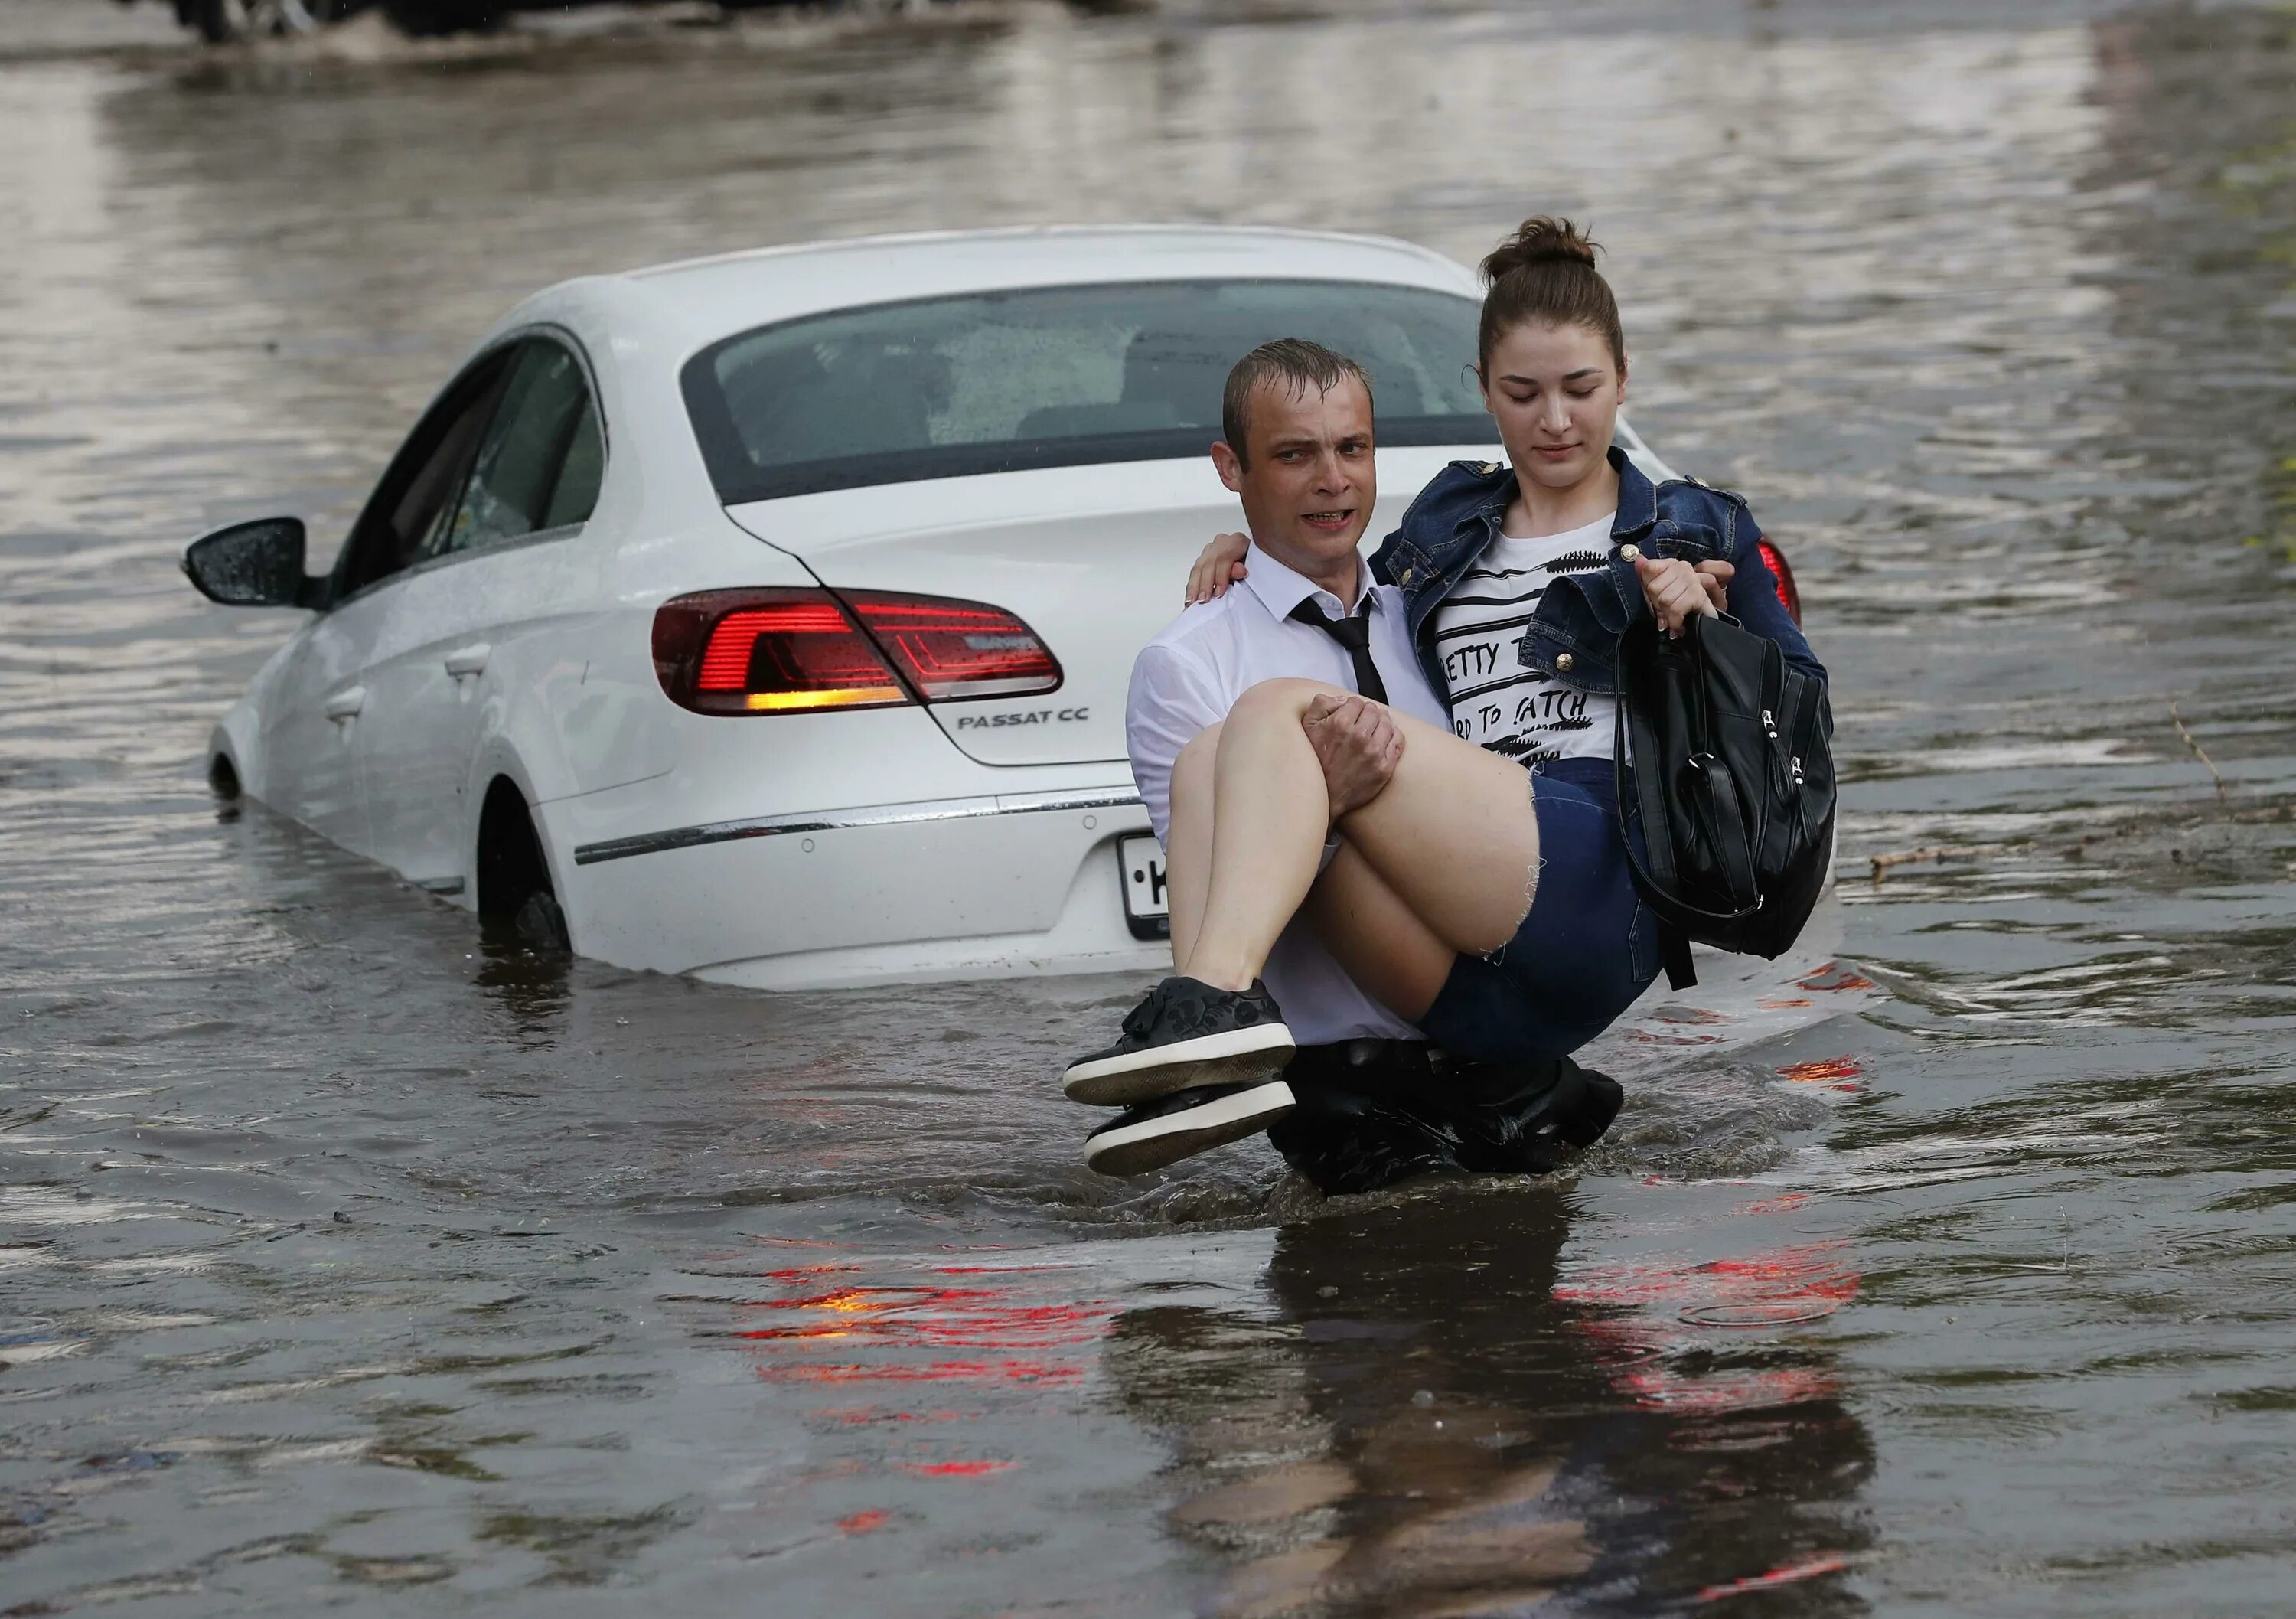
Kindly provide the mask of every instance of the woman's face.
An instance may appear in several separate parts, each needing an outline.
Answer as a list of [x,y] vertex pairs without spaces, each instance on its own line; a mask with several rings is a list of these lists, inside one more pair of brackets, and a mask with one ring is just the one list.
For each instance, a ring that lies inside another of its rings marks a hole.
[[1569,489],[1605,466],[1617,415],[1624,397],[1626,376],[1602,334],[1585,325],[1527,323],[1506,332],[1493,347],[1483,373],[1483,393],[1517,474],[1550,489]]

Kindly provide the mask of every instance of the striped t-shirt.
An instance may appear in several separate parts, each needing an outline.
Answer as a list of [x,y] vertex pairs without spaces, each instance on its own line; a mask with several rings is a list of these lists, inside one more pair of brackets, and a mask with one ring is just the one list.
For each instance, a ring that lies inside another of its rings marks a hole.
[[1527,765],[1563,758],[1610,759],[1614,748],[1614,699],[1575,691],[1521,663],[1519,646],[1549,582],[1557,577],[1596,571],[1608,564],[1614,514],[1570,531],[1534,539],[1500,535],[1440,604],[1436,619],[1437,645],[1447,677],[1454,730],[1462,738]]

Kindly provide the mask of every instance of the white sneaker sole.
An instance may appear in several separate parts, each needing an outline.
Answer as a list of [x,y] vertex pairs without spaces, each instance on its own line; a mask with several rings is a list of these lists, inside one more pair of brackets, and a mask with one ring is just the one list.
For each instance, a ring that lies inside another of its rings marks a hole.
[[1078,1063],[1063,1073],[1063,1093],[1071,1100],[1092,1105],[1129,1106],[1184,1089],[1255,1080],[1283,1068],[1297,1048],[1288,1026],[1275,1022],[1119,1056]]
[[1174,1114],[1100,1132],[1088,1138],[1085,1150],[1087,1167],[1106,1176],[1128,1177],[1151,1173],[1188,1156],[1260,1132],[1292,1111],[1296,1101],[1287,1082],[1278,1080]]

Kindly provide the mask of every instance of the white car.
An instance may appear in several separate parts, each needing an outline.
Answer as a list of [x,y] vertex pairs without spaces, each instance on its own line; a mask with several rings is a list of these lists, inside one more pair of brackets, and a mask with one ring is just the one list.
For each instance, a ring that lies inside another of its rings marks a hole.
[[1245,350],[1275,335],[1314,337],[1366,362],[1378,394],[1381,536],[1444,463],[1500,454],[1472,380],[1479,287],[1462,266],[1401,242],[1269,230],[1143,227],[1007,231],[875,239],[750,252],[566,283],[529,298],[488,333],[393,458],[326,577],[305,577],[301,522],[265,519],[208,535],[185,557],[193,581],[217,601],[312,610],[213,734],[211,776],[465,908],[529,918],[605,962],[769,988],[1152,967],[1166,964],[1160,862],[1127,765],[1122,709],[1134,653],[1176,612],[1189,561],[1239,514],[1209,461],[1226,372]]

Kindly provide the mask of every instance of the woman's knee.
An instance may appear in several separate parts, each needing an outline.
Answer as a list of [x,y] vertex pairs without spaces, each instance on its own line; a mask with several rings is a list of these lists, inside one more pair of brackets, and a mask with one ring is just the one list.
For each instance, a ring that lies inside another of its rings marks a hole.
[[1281,678],[1259,682],[1242,694],[1231,709],[1227,723],[1272,715],[1298,715],[1305,711],[1309,703],[1320,694],[1346,695],[1345,692],[1326,683],[1306,678]]

